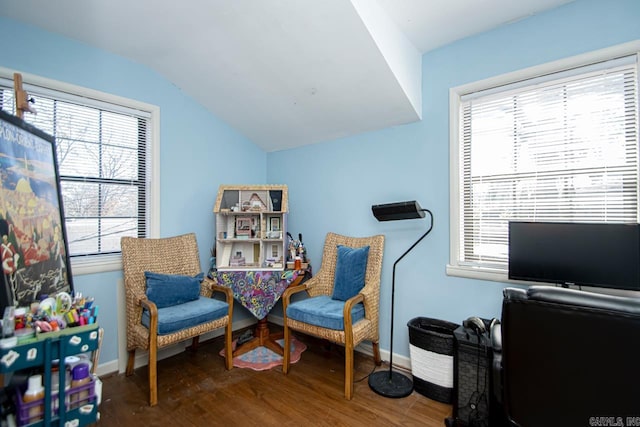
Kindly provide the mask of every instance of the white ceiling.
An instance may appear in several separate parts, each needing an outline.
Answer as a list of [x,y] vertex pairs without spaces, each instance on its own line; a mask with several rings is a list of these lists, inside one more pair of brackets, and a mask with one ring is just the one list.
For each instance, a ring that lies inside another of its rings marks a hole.
[[281,150],[415,121],[421,119],[421,54],[452,42],[572,1],[568,0],[186,0],[179,2],[172,0],[0,0],[0,15],[54,32],[114,53],[154,69],[217,116],[267,151]]

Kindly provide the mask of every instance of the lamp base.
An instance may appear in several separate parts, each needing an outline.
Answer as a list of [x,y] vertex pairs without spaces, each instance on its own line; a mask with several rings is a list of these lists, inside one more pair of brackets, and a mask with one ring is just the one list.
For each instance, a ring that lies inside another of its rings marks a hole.
[[413,383],[411,379],[397,372],[379,371],[371,374],[368,380],[369,387],[376,393],[385,397],[394,398],[400,398],[405,397],[411,394],[413,390]]

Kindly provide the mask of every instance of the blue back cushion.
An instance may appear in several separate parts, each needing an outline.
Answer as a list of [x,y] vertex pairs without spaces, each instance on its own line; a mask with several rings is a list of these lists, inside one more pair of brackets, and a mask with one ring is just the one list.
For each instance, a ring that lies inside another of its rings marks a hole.
[[181,275],[171,275],[149,272],[145,272],[146,284],[146,294],[148,299],[156,304],[158,309],[180,304],[198,299],[200,292],[200,284],[204,278],[204,272],[193,277]]
[[337,258],[332,299],[343,301],[347,300],[358,294],[360,290],[364,287],[369,249],[369,245],[359,248],[353,248],[337,245]]

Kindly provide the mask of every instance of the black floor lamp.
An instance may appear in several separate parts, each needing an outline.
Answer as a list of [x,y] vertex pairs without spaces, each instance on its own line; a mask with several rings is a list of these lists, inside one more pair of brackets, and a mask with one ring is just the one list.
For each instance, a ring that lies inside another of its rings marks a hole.
[[368,382],[371,389],[375,392],[383,396],[393,398],[399,398],[407,396],[413,391],[413,381],[405,375],[392,371],[393,363],[394,304],[395,282],[395,276],[396,266],[400,260],[404,257],[422,240],[429,234],[433,227],[433,215],[429,210],[421,208],[417,201],[402,202],[378,205],[372,205],[372,212],[378,221],[386,221],[425,218],[425,211],[430,215],[431,222],[427,231],[406,251],[394,262],[393,267],[391,302],[391,320],[389,372],[381,371],[375,372],[369,376]]

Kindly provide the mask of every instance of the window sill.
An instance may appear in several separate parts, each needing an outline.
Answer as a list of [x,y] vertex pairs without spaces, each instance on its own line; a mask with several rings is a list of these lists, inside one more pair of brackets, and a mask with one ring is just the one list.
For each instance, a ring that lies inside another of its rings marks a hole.
[[112,254],[114,255],[91,256],[71,258],[71,271],[73,275],[84,275],[107,272],[122,270],[121,254]]
[[506,271],[497,269],[483,268],[464,266],[459,266],[447,264],[446,269],[446,275],[473,279],[509,283],[517,283],[508,280],[508,275]]

